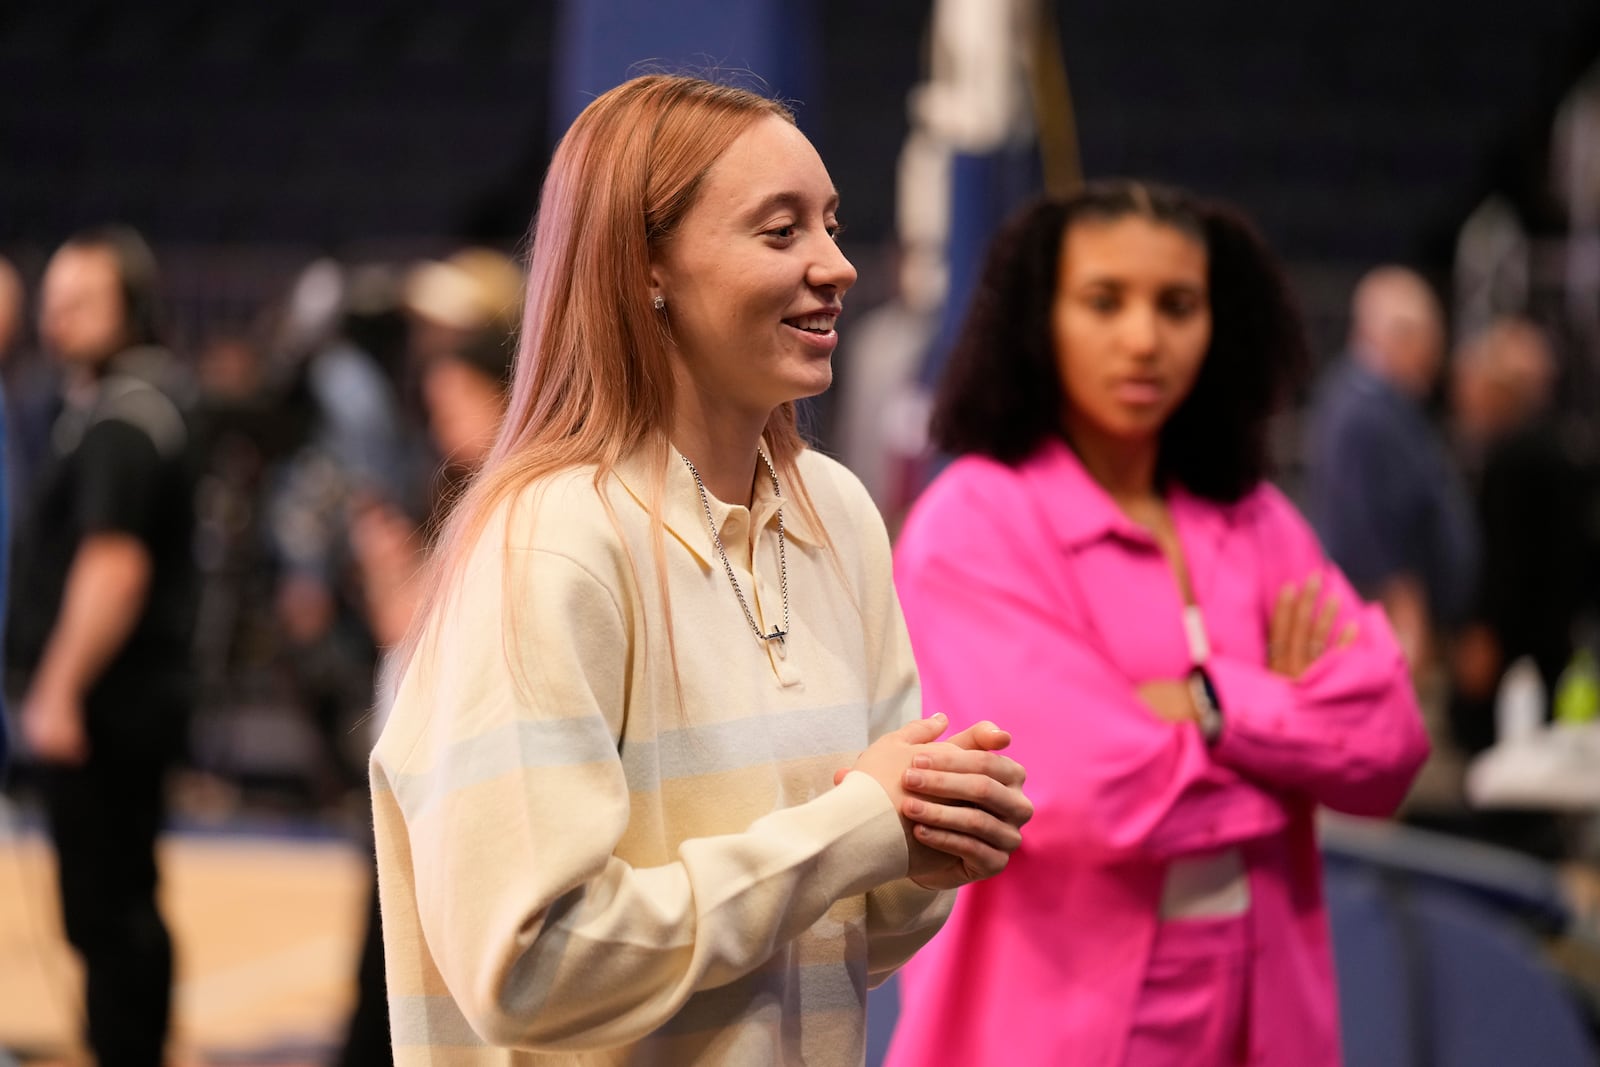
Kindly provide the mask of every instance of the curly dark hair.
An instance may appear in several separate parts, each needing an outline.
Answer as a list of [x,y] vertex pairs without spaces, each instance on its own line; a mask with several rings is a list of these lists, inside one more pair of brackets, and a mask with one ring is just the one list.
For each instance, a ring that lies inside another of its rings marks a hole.
[[1063,436],[1060,374],[1053,348],[1051,322],[1063,242],[1072,226],[1083,221],[1109,222],[1133,215],[1177,228],[1201,241],[1206,248],[1213,337],[1193,389],[1161,430],[1158,479],[1176,482],[1198,496],[1227,503],[1240,499],[1269,473],[1267,425],[1272,414],[1303,379],[1310,362],[1302,319],[1280,266],[1249,222],[1229,207],[1200,200],[1184,192],[1137,181],[1094,182],[1070,197],[1039,200],[1013,215],[991,243],[979,282],[938,389],[932,421],[933,443],[950,454],[979,453],[1016,466],[1050,438]]

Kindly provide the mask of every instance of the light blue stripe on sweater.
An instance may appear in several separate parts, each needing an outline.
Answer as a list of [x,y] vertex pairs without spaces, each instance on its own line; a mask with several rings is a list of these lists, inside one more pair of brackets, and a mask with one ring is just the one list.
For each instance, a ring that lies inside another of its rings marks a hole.
[[[663,782],[821,756],[856,754],[869,744],[869,731],[878,732],[899,722],[906,694],[867,711],[859,704],[789,710],[666,731],[654,740],[623,739],[619,758],[631,792],[657,792]],[[603,717],[592,716],[563,719],[523,720],[502,724],[487,733],[451,744],[434,771],[397,775],[391,787],[409,820],[426,812],[440,797],[516,771],[544,767],[574,766],[619,759],[618,749]]]

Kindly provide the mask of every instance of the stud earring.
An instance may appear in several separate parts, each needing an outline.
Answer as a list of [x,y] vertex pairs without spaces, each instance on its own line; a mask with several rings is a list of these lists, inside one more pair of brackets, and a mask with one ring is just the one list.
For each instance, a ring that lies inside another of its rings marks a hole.
[[652,303],[655,310],[660,311],[664,309],[666,302],[663,296],[659,294],[656,294],[653,299]]

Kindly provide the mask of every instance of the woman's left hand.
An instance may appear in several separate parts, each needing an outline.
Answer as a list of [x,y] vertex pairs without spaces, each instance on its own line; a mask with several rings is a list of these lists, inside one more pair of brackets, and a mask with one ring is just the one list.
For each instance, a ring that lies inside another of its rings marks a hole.
[[[1020,828],[1033,817],[1033,806],[1021,789],[1027,771],[1014,760],[995,754],[1012,742],[1009,733],[984,721],[948,739],[917,746],[903,780],[907,795],[898,813],[913,826],[916,845],[949,857],[936,873],[919,875],[912,880],[927,889],[951,889],[1001,873],[1021,841]],[[843,768],[835,774],[835,785],[849,772]]]
[[1021,764],[997,753],[1011,743],[1010,734],[986,721],[948,739],[919,746],[904,780],[908,795],[900,814],[915,823],[916,841],[950,858],[934,875],[916,878],[917,883],[927,889],[950,889],[1000,873],[1021,843],[1021,830],[1035,811],[1022,789],[1027,774]]

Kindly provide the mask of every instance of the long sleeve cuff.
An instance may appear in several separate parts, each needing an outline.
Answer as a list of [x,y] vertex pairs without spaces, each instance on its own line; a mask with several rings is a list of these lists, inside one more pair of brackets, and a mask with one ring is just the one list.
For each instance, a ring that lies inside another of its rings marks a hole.
[[1247,772],[1265,762],[1270,764],[1280,757],[1282,740],[1290,728],[1289,718],[1295,711],[1294,685],[1287,679],[1263,668],[1222,657],[1212,657],[1205,668],[1217,692],[1222,720],[1221,732],[1211,746],[1212,754],[1218,761]]

